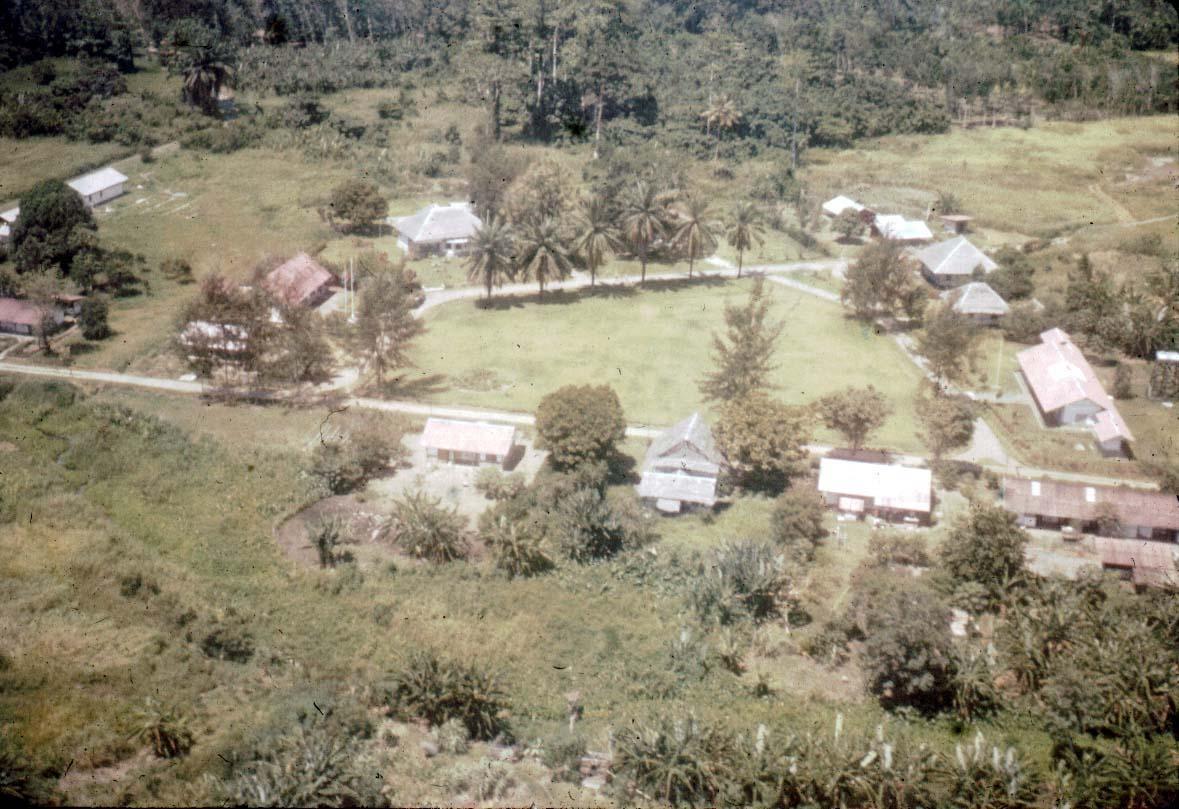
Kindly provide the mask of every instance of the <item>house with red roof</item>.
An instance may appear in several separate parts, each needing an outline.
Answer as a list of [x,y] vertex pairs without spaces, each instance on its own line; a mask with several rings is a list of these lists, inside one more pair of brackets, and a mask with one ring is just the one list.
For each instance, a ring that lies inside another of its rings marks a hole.
[[314,307],[319,306],[331,296],[336,279],[333,274],[305,253],[299,253],[273,270],[264,277],[262,285],[270,294],[289,306],[299,306]]
[[1127,455],[1129,443],[1134,440],[1132,433],[1088,362],[1066,332],[1057,327],[1041,333],[1041,344],[1018,352],[1017,359],[1024,379],[1046,423],[1052,426],[1085,425],[1091,427],[1101,451],[1110,455]]

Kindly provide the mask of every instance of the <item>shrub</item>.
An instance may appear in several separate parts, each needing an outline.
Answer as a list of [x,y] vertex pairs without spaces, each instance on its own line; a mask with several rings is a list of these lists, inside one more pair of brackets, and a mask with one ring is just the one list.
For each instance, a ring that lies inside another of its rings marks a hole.
[[968,513],[961,515],[953,525],[941,549],[941,564],[955,583],[971,581],[981,584],[987,588],[992,606],[999,604],[1007,590],[1024,575],[1024,549],[1027,539],[1022,530],[1016,526],[1014,515],[997,506],[974,504]]
[[445,773],[446,784],[449,789],[467,795],[479,805],[501,804],[517,785],[513,767],[506,762],[484,758],[476,762],[457,764]]
[[869,555],[874,564],[881,566],[900,565],[927,567],[930,562],[926,539],[923,535],[884,530],[875,532],[870,536],[868,548]]
[[811,487],[796,485],[790,487],[776,500],[770,522],[770,536],[775,545],[793,562],[800,563],[813,561],[817,545],[829,534],[824,524],[826,510],[822,496]]
[[466,523],[453,507],[443,508],[439,499],[433,498],[419,491],[405,495],[395,503],[391,524],[397,544],[408,553],[418,558],[440,563],[466,558],[468,547],[464,532]]
[[217,626],[205,635],[200,644],[202,651],[206,656],[217,659],[240,663],[245,663],[253,656],[255,649],[252,635],[247,631],[237,626]]
[[83,301],[79,318],[79,323],[83,337],[88,340],[100,340],[110,336],[111,332],[108,323],[108,304],[100,298],[91,297]]
[[469,733],[464,723],[456,718],[451,718],[442,723],[436,730],[435,734],[439,748],[443,752],[448,754],[457,755],[467,752],[469,745]]
[[194,740],[186,717],[173,707],[163,705],[153,698],[148,698],[142,706],[134,712],[132,719],[134,726],[131,736],[148,745],[156,757],[168,759],[178,758],[187,754],[192,748]]
[[543,444],[549,451],[549,461],[556,468],[571,468],[586,462],[605,460],[614,452],[615,444],[625,437],[626,424],[621,405],[614,390],[607,385],[594,386],[583,385],[563,387],[541,399],[536,414],[536,429]]
[[319,563],[322,568],[333,567],[339,562],[348,560],[350,556],[345,552],[340,552],[339,547],[343,541],[343,525],[340,519],[333,517],[326,517],[309,527],[311,545],[315,549]]
[[526,522],[513,522],[506,515],[502,515],[482,532],[482,538],[494,555],[496,567],[512,577],[525,577],[539,574],[552,568],[553,564],[545,539],[532,525]]
[[405,667],[393,676],[387,702],[394,711],[407,718],[420,718],[438,727],[450,719],[459,720],[473,739],[488,740],[506,730],[507,701],[494,675],[474,665],[441,659],[429,652],[418,652],[409,658]]
[[524,476],[517,471],[506,475],[498,468],[491,466],[485,466],[480,469],[476,476],[474,485],[476,490],[489,499],[495,501],[509,500],[519,495],[527,485]]
[[545,535],[553,539],[565,556],[577,562],[584,562],[611,557],[625,549],[638,546],[645,540],[646,534],[634,509],[621,507],[605,496],[599,488],[582,486],[553,502],[544,524]]
[[710,726],[701,724],[693,717],[685,719],[663,719],[651,725],[634,726],[620,730],[616,738],[615,769],[645,793],[666,804],[681,805],[715,804],[727,777],[726,766],[729,751],[727,740]]
[[714,552],[711,565],[700,570],[700,580],[689,596],[689,602],[702,622],[712,622],[727,625],[743,620],[758,622],[779,614],[789,594],[790,584],[784,557],[768,544],[746,540],[723,546]]

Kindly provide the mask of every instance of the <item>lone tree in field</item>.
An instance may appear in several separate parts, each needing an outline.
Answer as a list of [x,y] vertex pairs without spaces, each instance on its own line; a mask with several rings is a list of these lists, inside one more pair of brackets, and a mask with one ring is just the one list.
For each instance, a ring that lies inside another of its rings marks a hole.
[[385,217],[388,211],[387,202],[374,183],[358,179],[351,179],[334,188],[329,204],[333,220],[342,220],[348,223],[348,229],[355,232],[370,230],[375,222]]
[[871,244],[864,248],[856,262],[849,267],[840,300],[859,318],[870,319],[883,315],[897,316],[903,314],[914,317],[920,314],[927,296],[904,259],[901,245],[893,240],[885,239]]
[[701,196],[693,195],[686,197],[680,207],[678,221],[679,225],[673,238],[674,244],[685,252],[689,261],[689,278],[693,276],[694,261],[710,254],[715,250],[717,242],[714,232],[715,224],[709,220],[709,210],[707,201]]
[[756,245],[764,244],[764,239],[761,218],[757,208],[751,202],[740,202],[735,206],[725,232],[725,239],[731,247],[736,250],[738,255],[737,278],[742,276],[744,252]]
[[590,273],[592,288],[596,282],[596,271],[605,263],[607,255],[621,249],[622,239],[614,221],[613,212],[604,196],[595,195],[583,202],[576,216],[576,226],[577,230],[574,246]]
[[539,404],[536,414],[536,429],[541,440],[550,453],[549,458],[553,466],[559,469],[569,469],[589,462],[606,460],[613,454],[616,444],[625,437],[626,424],[621,405],[614,390],[607,385],[593,386],[564,386],[544,397]]
[[743,488],[779,493],[801,469],[807,455],[805,445],[810,437],[805,414],[798,408],[791,407],[772,399],[763,393],[758,392],[744,398],[727,401],[721,406],[714,434],[717,446],[735,483]]
[[492,296],[492,286],[502,284],[504,278],[511,277],[515,269],[516,250],[512,230],[502,218],[492,216],[476,230],[471,241],[468,263],[468,281],[485,285],[488,301]]
[[842,211],[836,218],[833,223],[833,227],[842,237],[844,241],[851,241],[864,231],[865,225],[858,211],[849,208]]
[[416,291],[415,285],[409,280],[403,267],[398,267],[395,271],[372,276],[366,283],[360,296],[356,322],[352,334],[352,345],[365,364],[375,375],[378,387],[383,386],[386,372],[409,365],[408,352],[414,338],[424,332],[425,326],[413,316]]
[[775,367],[771,362],[776,341],[783,331],[784,323],[768,321],[770,299],[766,291],[763,277],[754,279],[748,299],[743,305],[726,305],[724,311],[726,335],[713,334],[713,353],[715,370],[707,374],[699,385],[702,394],[708,401],[729,401],[744,398],[769,388],[768,377]]
[[861,449],[869,435],[883,426],[892,412],[892,407],[881,393],[871,385],[864,388],[849,387],[842,391],[825,396],[817,402],[817,410],[826,427],[841,433],[853,450]]
[[967,447],[973,436],[975,420],[974,410],[971,402],[963,397],[954,397],[934,394],[922,393],[915,400],[915,410],[921,430],[920,437],[929,449],[935,462],[941,460],[947,453]]
[[623,198],[621,225],[625,238],[638,255],[641,266],[640,285],[645,283],[649,251],[656,240],[665,235],[664,216],[665,212],[663,203],[657,190],[650,184],[644,181],[640,181],[626,192]]
[[937,378],[939,385],[944,381],[960,381],[971,363],[973,351],[978,338],[978,329],[969,319],[945,305],[938,305],[925,315],[923,332],[918,341],[918,350],[926,359],[929,369]]
[[961,515],[953,525],[941,549],[942,566],[955,584],[975,583],[985,588],[991,607],[1001,603],[1009,587],[1021,577],[1024,571],[1024,550],[1027,540],[1025,534],[1016,524],[1016,517],[1001,507],[984,504],[974,504],[968,513]]

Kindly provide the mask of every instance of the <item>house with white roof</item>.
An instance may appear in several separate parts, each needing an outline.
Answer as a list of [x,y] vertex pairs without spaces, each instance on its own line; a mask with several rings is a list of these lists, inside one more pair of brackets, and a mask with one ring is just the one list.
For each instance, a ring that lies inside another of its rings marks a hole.
[[428,418],[419,442],[430,459],[447,463],[477,466],[487,464],[504,467],[515,460],[517,444],[517,429],[513,426],[470,421],[438,418]]
[[1053,426],[1074,425],[1087,425],[1091,427],[1102,452],[1109,455],[1126,455],[1128,444],[1134,440],[1132,433],[1088,362],[1066,332],[1057,327],[1041,333],[1041,344],[1018,352],[1017,359],[1021,373],[1046,423]]
[[466,202],[452,202],[445,205],[430,205],[407,217],[390,217],[387,221],[398,232],[398,244],[411,260],[430,255],[440,255],[453,256],[465,253],[476,231],[482,226],[482,221],[475,214],[470,204]]
[[985,282],[970,282],[961,286],[942,292],[940,297],[957,313],[980,325],[993,325],[1002,317],[1009,313],[1010,308],[1006,301]]
[[839,217],[844,211],[851,210],[857,213],[862,213],[868,210],[865,206],[846,196],[842,195],[838,195],[822,204],[821,209],[822,213],[830,217],[835,218]]
[[86,174],[69,181],[67,185],[79,194],[88,207],[93,207],[122,195],[125,191],[125,184],[128,178],[120,172],[112,167],[107,167],[97,171]]
[[662,512],[674,514],[697,507],[711,508],[717,503],[716,488],[723,460],[716,447],[710,429],[698,412],[693,414],[658,436],[649,447],[644,460],[641,480],[636,489],[638,496]]
[[11,230],[17,219],[20,211],[19,206],[5,211],[0,212],[0,243],[7,242],[11,237]]
[[920,220],[909,220],[899,214],[877,214],[872,222],[872,231],[874,236],[904,243],[913,244],[931,240],[933,235],[926,223]]
[[919,523],[929,523],[932,507],[932,470],[894,464],[876,463],[824,456],[820,462],[820,473],[817,487],[828,505],[842,512],[861,516],[869,514],[883,519]]
[[913,257],[920,262],[924,277],[932,284],[941,288],[954,287],[997,269],[998,265],[962,235],[926,247],[914,252]]

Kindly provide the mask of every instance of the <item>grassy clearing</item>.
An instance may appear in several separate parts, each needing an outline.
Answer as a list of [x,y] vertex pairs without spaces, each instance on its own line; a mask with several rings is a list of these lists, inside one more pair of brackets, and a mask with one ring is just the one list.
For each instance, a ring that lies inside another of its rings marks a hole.
[[[860,196],[866,205],[922,216],[940,189],[954,193],[967,211],[979,217],[981,226],[1035,235],[1118,220],[1117,204],[1132,205],[1128,200],[1108,198],[1101,188],[1140,166],[1148,157],[1176,155],[1176,130],[1173,116],[1120,119],[1084,124],[1043,123],[1028,131],[1013,128],[960,130],[936,137],[892,136],[857,149],[831,152],[811,150],[805,177],[825,192]],[[1168,204],[1146,193],[1134,193],[1133,214],[1144,215]]]
[[39,137],[26,139],[0,138],[0,204],[16,203],[19,197],[39,182],[52,178],[67,180],[85,171],[100,167],[111,160],[131,153],[131,148],[112,143],[98,144],[70,141],[63,137]]
[[[427,315],[428,330],[415,349],[416,377],[422,381],[444,375],[443,390],[428,394],[439,401],[516,410],[533,410],[543,395],[564,384],[607,383],[616,388],[629,420],[665,426],[703,405],[696,384],[710,365],[711,334],[722,325],[723,305],[745,297],[748,282],[716,281],[701,285],[582,296],[549,294],[544,304],[515,302],[487,311],[464,301],[434,309]],[[774,317],[786,323],[776,357],[779,366],[773,376],[777,395],[791,404],[805,404],[824,394],[849,385],[875,384],[888,398],[896,411],[877,438],[879,445],[910,451],[920,450],[910,406],[919,375],[891,341],[844,317],[840,306],[770,284]]]

